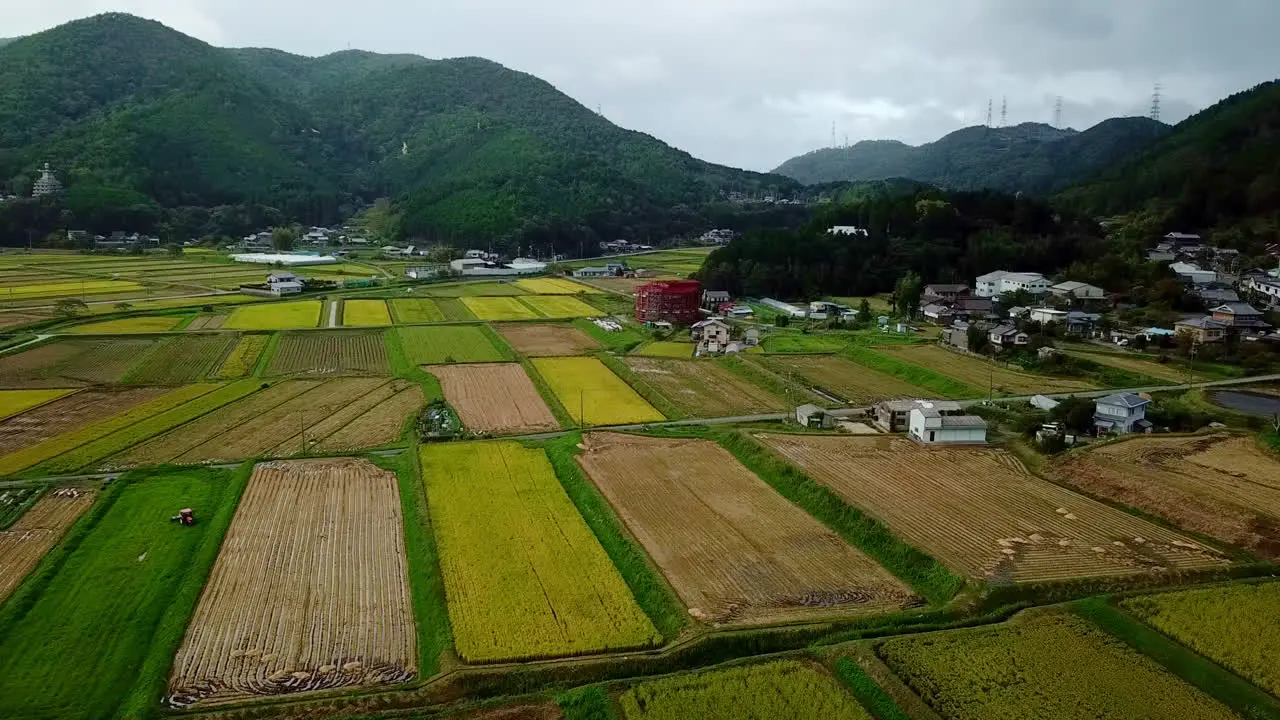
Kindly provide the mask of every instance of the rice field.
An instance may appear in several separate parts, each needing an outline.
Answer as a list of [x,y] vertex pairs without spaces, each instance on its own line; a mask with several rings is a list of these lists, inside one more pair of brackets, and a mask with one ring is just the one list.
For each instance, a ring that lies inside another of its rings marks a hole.
[[692,358],[697,346],[691,343],[660,341],[655,341],[642,346],[633,354],[645,357],[687,359]]
[[324,332],[285,333],[275,354],[271,359],[266,371],[267,376],[300,375],[314,377],[340,375],[390,375],[390,364],[382,332],[335,331]]
[[145,288],[142,284],[130,281],[102,280],[83,280],[79,281],[55,282],[10,286],[0,288],[0,302],[33,299],[48,299],[64,297],[77,297],[93,295],[138,292]]
[[533,365],[542,376],[567,412],[579,425],[616,425],[662,421],[665,417],[634,390],[596,358],[582,357],[551,357],[532,359]]
[[507,434],[526,433],[560,429],[558,423],[521,365],[514,363],[489,363],[436,366],[430,370],[440,381],[446,399],[458,415],[465,428],[476,434]]
[[522,302],[542,317],[553,319],[563,319],[581,317],[594,317],[603,314],[600,310],[574,297],[565,295],[537,295],[520,298]]
[[171,331],[187,318],[180,316],[150,316],[134,317],[88,323],[70,328],[67,332],[75,334],[121,334],[144,333],[159,333]]
[[930,397],[930,393],[908,382],[839,357],[820,355],[766,355],[750,357],[750,361],[756,363],[777,375],[843,401],[854,406],[867,406],[883,400],[899,398]]
[[448,297],[435,298],[436,305],[444,317],[445,321],[451,322],[474,321],[478,319],[475,314],[470,311],[466,305],[461,302],[458,298]]
[[494,362],[510,359],[506,352],[496,344],[490,333],[480,326],[402,327],[396,329],[410,362],[419,365]]
[[122,390],[86,389],[31,408],[22,413],[0,420],[0,457],[45,441],[64,433],[90,425],[158,397],[166,391],[161,388],[132,388]]
[[519,280],[514,283],[517,287],[530,293],[541,295],[562,295],[595,294],[601,293],[596,289],[564,278],[533,278]]
[[154,346],[157,340],[152,338],[78,338],[57,340],[0,356],[0,387],[35,388],[47,388],[76,386],[86,384],[114,384],[120,382],[134,364]]
[[911,441],[888,436],[858,437],[771,434],[758,436],[770,448],[855,507],[860,507],[885,523],[892,532],[959,572],[994,583],[1032,582],[1219,567],[1228,561],[1222,555],[1181,535],[1035,477],[1012,453],[988,448],[922,448]]
[[652,646],[660,643],[660,636],[635,601],[625,583],[559,483],[545,452],[510,442],[431,444],[421,447],[421,462],[457,653],[468,663],[555,657]]
[[878,643],[875,650],[884,662],[945,720],[970,720],[974,718],[1005,718],[1023,720],[1091,720],[1097,718],[1165,720],[1229,720],[1238,716],[1150,659],[1075,616],[1055,613],[1038,615],[992,627],[904,636]]
[[252,374],[262,353],[270,339],[268,335],[255,334],[242,336],[228,354],[219,367],[216,374],[218,378],[225,379],[239,378]]
[[184,335],[165,337],[131,369],[126,381],[138,384],[175,385],[193,382],[211,375],[236,343],[237,337],[229,334],[213,335]]
[[314,328],[319,324],[322,304],[319,300],[305,300],[242,306],[235,308],[223,326],[227,329],[254,330],[270,330],[308,328]]
[[1179,384],[1188,382],[1188,374],[1176,365],[1160,363],[1140,355],[1124,355],[1116,353],[1098,352],[1089,352],[1074,350],[1067,350],[1068,355],[1156,379]]
[[425,298],[399,298],[388,301],[396,322],[400,324],[434,323],[444,321],[445,317],[438,304],[433,300]]
[[1083,380],[1046,376],[1012,369],[997,363],[959,354],[934,345],[899,345],[876,348],[876,352],[909,363],[933,370],[977,388],[994,387],[995,391],[1018,395],[1027,395],[1041,393],[1066,393],[1097,389],[1096,385]]
[[461,301],[471,313],[481,320],[492,321],[526,320],[537,319],[543,316],[515,297],[499,296],[470,297],[462,297]]
[[30,409],[63,397],[76,391],[73,389],[43,389],[39,390],[0,390],[0,420],[22,413]]
[[432,297],[448,298],[471,297],[491,297],[525,295],[525,291],[513,283],[487,281],[450,284],[430,285],[425,292]]
[[386,302],[382,300],[362,299],[343,300],[342,309],[342,325],[351,327],[392,325],[392,320]]
[[752,383],[747,379],[731,371],[720,360],[680,360],[630,356],[625,359],[625,363],[637,377],[682,411],[692,417],[715,418],[784,411],[791,408],[792,402]]
[[91,506],[96,497],[96,490],[59,489],[44,492],[35,503],[8,528],[0,532],[0,606],[5,601],[50,549],[54,547],[80,515]]
[[573,325],[567,324],[512,323],[497,326],[498,332],[507,343],[518,352],[529,357],[571,355],[583,355],[600,348],[599,343]]

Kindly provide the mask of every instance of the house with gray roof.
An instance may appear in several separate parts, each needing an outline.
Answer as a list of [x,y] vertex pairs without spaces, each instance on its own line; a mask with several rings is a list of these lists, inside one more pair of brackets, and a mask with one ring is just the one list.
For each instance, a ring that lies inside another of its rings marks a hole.
[[1145,410],[1152,400],[1131,392],[1124,392],[1111,395],[1097,400],[1095,406],[1095,427],[1099,433],[1127,434],[1137,432],[1151,432],[1153,424],[1145,418]]

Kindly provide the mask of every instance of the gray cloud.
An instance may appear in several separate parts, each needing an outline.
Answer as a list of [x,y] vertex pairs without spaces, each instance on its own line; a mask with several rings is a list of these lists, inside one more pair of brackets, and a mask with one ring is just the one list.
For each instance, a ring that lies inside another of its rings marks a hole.
[[834,121],[838,141],[885,138],[923,143],[964,125],[983,123],[990,98],[998,121],[1001,98],[1007,97],[1009,122],[1052,121],[1055,97],[1064,96],[1064,123],[1081,129],[1113,115],[1146,114],[1154,81],[1163,84],[1163,119],[1176,122],[1232,93],[1273,78],[1280,63],[1280,3],[1267,0],[929,0],[544,0],[533,4],[522,0],[364,0],[356,4],[326,0],[45,0],[0,8],[0,36],[32,33],[64,21],[111,9],[151,17],[217,45],[273,47],[314,56],[348,47],[440,57],[479,55],[539,76],[623,126],[647,132],[705,159],[755,169],[769,169],[791,156],[829,144]]

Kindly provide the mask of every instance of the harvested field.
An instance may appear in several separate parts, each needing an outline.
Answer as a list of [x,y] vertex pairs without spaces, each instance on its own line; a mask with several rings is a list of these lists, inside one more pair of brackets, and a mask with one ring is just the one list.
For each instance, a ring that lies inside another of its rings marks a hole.
[[928,397],[930,393],[905,381],[839,357],[819,355],[769,355],[765,356],[751,356],[750,360],[783,377],[796,379],[807,387],[815,388],[855,406],[866,406],[888,399],[919,397]]
[[188,331],[209,330],[220,329],[227,318],[225,315],[209,314],[200,314],[189,323],[184,329]]
[[194,335],[170,336],[160,341],[131,371],[126,379],[131,383],[140,384],[174,385],[194,382],[211,374],[235,344],[236,336],[227,334],[213,335]]
[[596,358],[575,357],[535,358],[533,365],[543,377],[564,408],[577,423],[587,425],[613,425],[659,421],[666,418],[633,389]]
[[572,325],[558,324],[510,323],[497,326],[497,330],[508,343],[518,352],[530,357],[576,355],[586,354],[601,347],[596,341]]
[[186,318],[182,316],[163,316],[149,317],[143,316],[95,322],[77,326],[65,331],[75,334],[118,334],[141,333],[160,333],[172,330]]
[[229,329],[254,330],[271,330],[305,328],[314,328],[319,324],[321,311],[321,302],[317,300],[306,300],[277,303],[268,303],[236,307],[222,327]]
[[279,348],[271,360],[266,371],[267,376],[301,375],[314,376],[349,375],[390,375],[390,366],[382,332],[358,332],[323,332],[285,333],[281,339]]
[[1054,478],[1100,497],[1135,507],[1165,518],[1186,529],[1195,531],[1273,558],[1280,558],[1280,459],[1258,448],[1252,438],[1224,434],[1175,437],[1138,437],[1070,453],[1051,469]]
[[0,421],[0,457],[34,446],[61,434],[94,424],[118,413],[126,411],[163,395],[166,390],[159,388],[141,388],[121,391],[84,390]]
[[902,680],[946,720],[971,720],[977,718],[1032,720],[1125,720],[1137,718],[1148,720],[1229,720],[1238,716],[1152,660],[1076,616],[1064,614],[1042,614],[995,626],[903,636],[879,643],[875,651]]
[[602,291],[564,278],[534,278],[518,280],[513,284],[528,292],[540,295],[564,295],[587,294],[597,294]]
[[606,277],[604,278],[592,278],[587,281],[592,286],[596,288],[602,288],[606,290],[631,295],[638,286],[651,282],[656,279],[672,279],[671,277],[661,278],[634,278]]
[[176,658],[169,684],[170,703],[183,706],[204,700],[228,701],[257,696],[405,682],[416,674],[416,633],[409,593],[402,517],[396,476],[363,460],[339,459],[260,463],[254,470]]
[[461,302],[466,306],[468,310],[481,320],[513,320],[536,319],[543,317],[530,307],[524,304],[517,298],[500,296],[492,297],[469,297],[461,297]]
[[5,329],[12,328],[41,320],[49,319],[39,315],[26,313],[10,312],[0,312],[0,329]]
[[1213,567],[1227,563],[1221,555],[1183,536],[1036,478],[1009,452],[984,448],[922,448],[908,440],[891,437],[848,437],[770,434],[758,436],[773,450],[834,491],[849,504],[864,509],[888,525],[889,530],[961,573],[999,583],[1027,582]]
[[220,378],[239,378],[251,374],[268,342],[270,335],[246,335],[241,337],[222,362],[217,371],[216,375]]
[[790,405],[787,401],[735,374],[715,360],[674,360],[631,356],[624,359],[627,366],[641,378],[679,408],[694,417],[726,417],[787,410]]
[[73,389],[49,389],[45,390],[0,390],[0,421],[28,410],[60,398],[77,391]]
[[431,323],[444,321],[444,315],[434,300],[423,298],[397,298],[389,301],[394,316],[397,323],[407,324],[416,323]]
[[156,339],[131,338],[87,339],[53,341],[18,353],[0,356],[0,387],[63,387],[82,384],[111,384],[119,382],[134,364],[154,346]]
[[49,490],[7,530],[0,532],[0,606],[45,554],[56,544],[75,521],[94,501],[97,492],[91,490]]
[[434,366],[430,370],[441,382],[446,399],[457,412],[465,428],[477,434],[515,434],[559,429],[559,425],[521,365],[513,362],[475,365]]
[[941,373],[977,388],[987,388],[993,381],[996,391],[1019,395],[1027,395],[1039,393],[1064,393],[1095,389],[1096,385],[1086,381],[1067,378],[1044,376],[1012,369],[1002,365],[967,356],[933,345],[900,345],[896,346],[877,347],[876,352]]
[[903,607],[913,600],[910,590],[872,560],[760,480],[718,444],[703,440],[665,439],[609,433],[591,433],[583,437],[587,448],[578,460],[635,537],[644,546],[695,618],[715,625],[783,622],[818,618],[825,615],[885,611]]
[[544,450],[527,449],[514,442],[477,442],[422,445],[421,460],[456,649],[466,662],[486,662],[567,656],[656,645],[661,638],[636,602],[603,548],[559,483]]
[[386,302],[379,299],[352,299],[343,301],[342,310],[342,325],[351,327],[364,326],[383,326],[392,324],[391,317]]
[[301,453],[307,448],[315,448],[321,441],[339,431],[367,412],[380,406],[398,393],[415,386],[410,381],[397,379],[387,381],[362,396],[333,414],[306,428],[304,436],[301,428],[295,428],[292,434],[268,453],[274,457],[287,457]]
[[644,345],[635,352],[636,355],[658,358],[692,359],[697,346],[693,343],[679,342],[655,341]]
[[425,402],[421,386],[413,385],[398,392],[388,400],[368,410],[320,442],[315,448],[323,452],[343,452],[378,447],[394,443],[401,439],[401,434],[407,420],[421,409]]
[[603,314],[600,310],[574,297],[563,295],[536,295],[522,298],[519,300],[531,308],[540,316],[555,319],[583,317],[594,317]]
[[396,329],[411,363],[422,365],[427,365],[459,362],[463,363],[492,362],[510,359],[495,343],[490,333],[480,326],[441,326],[437,327],[404,327]]
[[1180,384],[1188,381],[1188,376],[1185,371],[1173,364],[1160,363],[1139,355],[1124,355],[1115,353],[1091,352],[1068,350],[1066,354],[1103,365],[1112,367],[1172,383]]

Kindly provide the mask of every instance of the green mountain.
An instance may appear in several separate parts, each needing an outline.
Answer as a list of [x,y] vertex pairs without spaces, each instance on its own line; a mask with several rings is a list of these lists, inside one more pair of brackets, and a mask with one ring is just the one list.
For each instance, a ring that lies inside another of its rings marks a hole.
[[576,239],[665,233],[733,192],[795,194],[800,187],[789,179],[704,163],[649,136],[619,128],[539,79],[479,58],[440,60],[349,51],[311,59],[268,49],[218,49],[156,23],[127,15],[108,13],[13,41],[0,49],[0,180],[16,192],[28,190],[44,161],[53,164],[68,190],[56,213],[48,204],[0,209],[0,242],[13,242],[18,226],[76,223],[100,230],[149,222],[178,233],[233,232],[267,217],[329,224],[382,196],[392,198],[405,236],[434,238],[481,239],[576,234]]
[[1007,128],[970,127],[955,131],[932,143],[914,147],[897,141],[863,141],[850,147],[817,150],[785,162],[774,171],[808,184],[842,181],[859,181],[901,177],[950,189],[969,190],[991,189],[1000,191],[1045,194],[1072,185],[1150,145],[1167,132],[1167,126],[1146,118],[1119,118],[1106,121],[1081,133],[1030,122]]
[[1183,230],[1246,226],[1254,233],[1269,234],[1274,243],[1274,230],[1280,227],[1280,82],[1272,81],[1230,97],[1176,125],[1168,135],[1148,149],[1087,182],[1061,193],[1060,203],[1101,215],[1144,212],[1166,228]]

